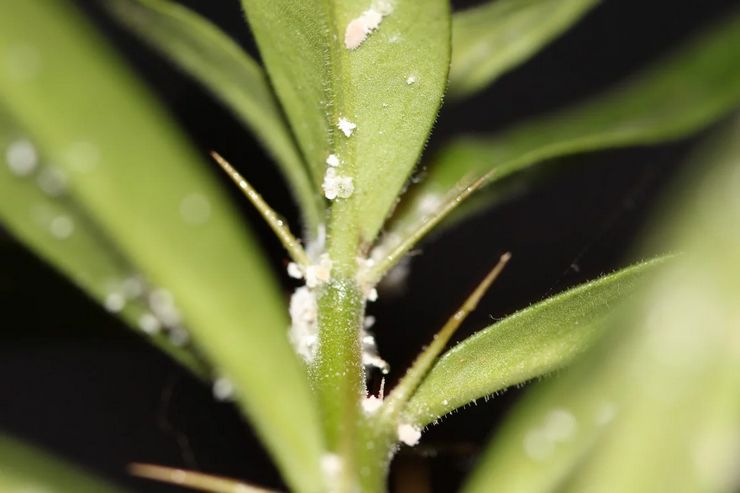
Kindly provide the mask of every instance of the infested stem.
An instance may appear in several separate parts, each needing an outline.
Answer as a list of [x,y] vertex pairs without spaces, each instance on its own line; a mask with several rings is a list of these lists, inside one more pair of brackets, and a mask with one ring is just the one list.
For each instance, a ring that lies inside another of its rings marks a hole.
[[311,262],[301,244],[291,232],[285,220],[276,213],[265,201],[261,196],[242,175],[235,170],[231,164],[215,151],[211,151],[211,156],[241,190],[262,216],[281,242],[293,260],[305,269],[311,264]]

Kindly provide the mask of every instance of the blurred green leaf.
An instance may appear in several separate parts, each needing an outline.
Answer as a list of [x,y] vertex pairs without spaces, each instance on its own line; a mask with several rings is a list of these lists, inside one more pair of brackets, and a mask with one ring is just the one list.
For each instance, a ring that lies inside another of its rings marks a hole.
[[453,410],[511,386],[522,383],[565,366],[586,349],[590,348],[602,333],[615,304],[631,295],[642,278],[663,260],[652,260],[620,271],[554,296],[510,316],[464,340],[441,356],[409,402],[402,421],[425,426]]
[[75,467],[50,456],[46,453],[34,448],[6,435],[0,434],[0,491],[7,493],[85,493],[89,492],[102,493],[122,493],[123,490],[101,481]]
[[[704,152],[693,163],[692,173],[683,184],[684,193],[676,196],[667,212],[673,213],[679,204],[685,206],[685,213],[668,216],[669,228],[662,228],[653,241],[685,252],[667,266],[624,309],[614,325],[620,327],[560,377],[538,385],[514,410],[493,441],[464,492],[471,493],[492,491],[543,492],[550,491],[599,492],[615,491],[646,492],[735,492],[740,485],[740,316],[740,197],[740,120],[736,120],[718,148]],[[702,178],[699,172],[709,167],[710,175]]]
[[[236,397],[295,491],[319,490],[322,480],[318,465],[322,443],[316,408],[302,367],[286,339],[287,311],[274,280],[253,239],[214,179],[215,167],[197,158],[154,100],[128,72],[68,1],[43,0],[0,5],[0,98],[7,110],[51,163],[68,177],[69,193],[122,252],[160,291],[160,302],[167,305],[171,316],[181,315],[197,344],[223,377],[219,391],[233,383]],[[279,375],[280,385],[273,384]]]
[[0,220],[7,229],[111,312],[119,314],[130,326],[135,328],[149,340],[201,378],[208,378],[210,370],[189,348],[180,347],[168,338],[168,329],[175,341],[180,335],[178,327],[169,327],[153,313],[150,301],[154,294],[143,276],[117,248],[67,192],[67,178],[60,169],[47,162],[32,143],[26,138],[27,134],[12,124],[0,107],[0,149],[4,155],[6,165],[0,166]]
[[[449,4],[443,0],[431,0],[426,2],[379,0],[359,3],[351,0],[309,0],[298,2],[287,0],[242,0],[268,72],[316,181],[320,183],[324,177],[327,157],[334,153],[341,162],[337,172],[354,180],[354,192],[349,199],[336,201],[334,216],[346,217],[356,227],[335,234],[354,237],[347,240],[356,249],[357,233],[365,243],[373,240],[419,156],[440,104],[446,81],[449,63]],[[382,18],[376,31],[371,33],[356,49],[347,49],[345,36],[349,25],[357,28],[349,41],[361,39],[362,19],[369,20],[367,12],[379,13],[387,7],[391,11]],[[357,126],[348,138],[337,126],[342,117]]]
[[486,3],[454,14],[452,26],[452,60],[450,72],[449,93],[454,98],[464,97],[484,88],[505,72],[526,61],[555,38],[569,28],[597,4],[598,0],[491,0]]
[[[466,177],[482,175],[493,170],[492,183],[516,172],[559,156],[616,147],[652,144],[685,136],[700,129],[728,113],[740,104],[740,14],[730,17],[671,56],[631,80],[592,100],[549,116],[527,122],[495,136],[468,136],[455,139],[433,159],[423,182],[414,189],[395,218],[389,237],[403,237],[410,226],[421,221],[446,194]],[[484,199],[476,202],[478,208],[488,204]],[[473,213],[473,207],[465,210]]]
[[229,107],[258,138],[279,164],[297,199],[311,234],[316,234],[315,229],[322,219],[323,207],[317,184],[312,183],[289,129],[262,69],[238,44],[216,26],[183,6],[168,0],[106,0],[106,4],[114,16],[165,55],[184,71],[200,82]]

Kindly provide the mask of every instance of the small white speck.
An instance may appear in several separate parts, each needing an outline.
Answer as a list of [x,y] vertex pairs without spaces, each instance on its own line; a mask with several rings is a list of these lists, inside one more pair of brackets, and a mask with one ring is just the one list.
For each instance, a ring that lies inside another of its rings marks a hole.
[[344,117],[341,117],[337,123],[337,127],[346,137],[350,137],[353,133],[357,126],[357,125]]
[[213,394],[216,399],[220,401],[224,401],[228,400],[232,398],[234,394],[234,388],[233,383],[229,379],[224,377],[220,377],[214,382],[213,387]]
[[371,288],[373,289],[370,289],[367,295],[367,301],[372,302],[373,302],[377,301],[378,297],[378,292],[376,288]]
[[153,335],[159,332],[161,328],[161,325],[159,321],[152,313],[146,313],[141,315],[138,321],[138,325],[141,330],[147,334]]
[[422,433],[420,429],[410,424],[403,423],[398,425],[397,430],[397,434],[399,441],[409,446],[413,446],[417,445],[421,437]]
[[447,406],[448,406],[449,402],[447,399],[445,399],[442,401],[442,405]]
[[168,334],[169,340],[174,346],[181,347],[186,345],[190,341],[190,336],[188,332],[184,329],[180,327],[171,327]]
[[46,166],[41,170],[36,179],[36,182],[43,192],[52,197],[59,197],[67,190],[67,177],[63,171],[57,167],[51,166]]
[[575,433],[577,429],[577,422],[572,413],[564,409],[556,409],[549,412],[545,418],[543,431],[548,440],[555,442],[561,442],[569,440]]
[[337,174],[336,169],[331,167],[328,167],[322,185],[325,197],[330,200],[334,200],[338,198],[349,198],[354,191],[354,186],[352,177]]
[[371,315],[369,315],[365,317],[363,326],[366,330],[371,328],[376,322],[376,318]]
[[34,171],[38,163],[38,154],[36,149],[30,141],[26,139],[20,139],[10,144],[6,150],[5,156],[8,167],[12,173],[18,176],[28,176]]
[[296,279],[302,279],[303,277],[303,272],[301,268],[298,264],[294,262],[290,262],[287,267],[287,272],[289,276],[290,277]]
[[65,239],[71,236],[74,231],[74,224],[73,219],[66,215],[60,215],[52,219],[50,226],[50,231],[53,236],[58,239]]
[[383,400],[375,396],[369,396],[363,400],[362,405],[363,411],[368,415],[376,413],[382,406]]
[[337,155],[333,154],[331,154],[326,158],[326,163],[327,165],[332,167],[336,167],[340,166],[341,162]]
[[199,193],[191,193],[182,199],[179,209],[182,220],[189,224],[198,225],[206,223],[209,219],[211,214],[211,207],[210,202],[207,197]]
[[343,462],[341,457],[335,454],[330,453],[326,453],[322,455],[320,462],[321,468],[327,480],[329,480],[330,484],[335,484],[341,474],[343,467]]
[[406,79],[406,84],[408,85],[412,85],[416,83],[417,81],[417,79],[415,75],[409,75]]
[[159,288],[154,290],[149,294],[148,299],[149,305],[152,311],[159,320],[165,325],[169,327],[177,326],[181,322],[181,318],[179,312],[176,307],[174,299],[171,293],[167,289]]
[[104,305],[107,310],[112,313],[117,313],[121,311],[125,306],[126,301],[124,296],[120,293],[116,292],[113,292],[108,294],[105,300]]

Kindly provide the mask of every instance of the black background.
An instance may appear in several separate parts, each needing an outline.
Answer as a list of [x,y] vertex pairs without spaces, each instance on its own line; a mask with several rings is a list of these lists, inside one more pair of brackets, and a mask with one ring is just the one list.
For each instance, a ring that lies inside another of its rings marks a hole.
[[[214,402],[210,391],[141,340],[0,230],[0,302],[3,324],[0,334],[0,428],[43,446],[139,492],[182,491],[126,476],[125,465],[133,461],[151,462],[237,477],[262,485],[280,488],[280,479],[250,431],[230,405]],[[656,199],[698,137],[677,143],[644,149],[618,150],[573,157],[544,172],[519,196],[424,244],[420,255],[415,256],[406,291],[398,296],[384,295],[370,310],[378,318],[377,335],[380,348],[397,376],[503,250],[512,250],[515,259],[460,332],[460,338],[494,320],[572,285],[628,264]],[[684,1],[605,0],[585,20],[522,67],[503,77],[492,88],[462,104],[444,107],[430,143],[430,151],[457,132],[495,130],[534,115],[575,102],[636,71],[727,12],[738,2],[724,0]],[[123,32],[101,13],[93,1],[78,1],[142,75],[201,150],[217,149],[232,158],[270,202],[296,224],[295,208],[262,151],[232,116],[195,84]],[[394,479],[411,470],[432,476],[436,491],[454,491],[507,406],[514,400],[517,390],[453,415],[425,436],[422,449],[432,457],[403,456],[394,470]],[[237,1],[183,1],[214,20],[254,53]],[[260,234],[277,272],[281,272],[285,261],[282,250],[253,212],[241,200],[243,215]],[[475,3],[457,1],[457,7]]]

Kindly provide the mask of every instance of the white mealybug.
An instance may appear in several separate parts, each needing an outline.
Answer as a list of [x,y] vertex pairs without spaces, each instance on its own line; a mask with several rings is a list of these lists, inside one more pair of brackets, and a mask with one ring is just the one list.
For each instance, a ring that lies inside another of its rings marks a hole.
[[374,0],[370,8],[366,10],[358,17],[349,22],[345,31],[345,47],[350,50],[358,48],[367,38],[371,33],[378,29],[384,17],[390,14],[393,10],[392,0]]
[[334,200],[338,198],[349,198],[354,191],[354,186],[352,177],[345,176],[337,174],[336,169],[331,167],[329,167],[326,172],[322,186],[326,198],[330,200]]
[[415,75],[409,75],[406,79],[406,83],[407,85],[411,85],[417,82],[417,79]]
[[331,154],[327,157],[326,162],[326,164],[331,167],[339,167],[341,163],[341,162],[337,155],[333,154]]
[[290,277],[296,279],[302,279],[303,277],[303,272],[301,268],[298,264],[294,262],[290,262],[287,267],[287,272],[289,276]]
[[329,281],[331,278],[331,272],[333,263],[329,255],[325,253],[321,255],[318,263],[307,267],[305,276],[306,278],[306,286],[310,288],[314,288]]
[[357,126],[357,125],[344,117],[340,117],[337,123],[337,127],[346,137],[350,137],[353,133]]
[[409,446],[413,446],[417,445],[420,439],[422,434],[420,429],[410,424],[404,423],[400,423],[397,428],[397,434],[399,441]]
[[372,395],[362,400],[362,408],[366,415],[370,415],[375,413],[381,408],[383,404],[383,400],[380,398]]

